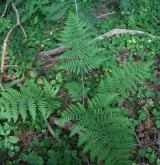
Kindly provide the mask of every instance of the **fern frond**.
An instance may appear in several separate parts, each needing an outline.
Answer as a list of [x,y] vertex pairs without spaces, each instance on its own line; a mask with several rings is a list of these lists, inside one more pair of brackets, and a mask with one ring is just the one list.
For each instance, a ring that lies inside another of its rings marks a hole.
[[19,102],[19,109],[18,107],[20,115],[22,118],[23,122],[25,122],[27,117],[27,108],[28,108],[26,104],[24,104],[25,102],[24,98],[21,98],[21,102]]
[[83,113],[84,115],[85,109],[81,104],[77,104],[77,106],[73,105],[70,106],[67,111],[65,111],[62,115],[62,117],[59,122],[62,126],[66,121],[74,120],[77,120]]
[[[106,162],[106,165],[127,165],[130,163],[130,159],[132,155],[132,151],[135,146],[135,138],[132,132],[129,127],[129,122],[128,118],[123,110],[119,108],[114,108],[109,105],[112,103],[112,99],[114,99],[115,95],[111,95],[108,99],[108,104],[106,104],[106,107],[100,106],[98,98],[91,99],[89,105],[90,103],[89,109],[85,109],[80,103],[78,106],[73,105],[66,111],[62,115],[62,122],[70,121],[74,121],[76,123],[71,131],[71,136],[78,132],[79,136],[79,140],[78,144],[79,146],[84,145],[84,153],[90,152],[91,157],[92,159],[97,158],[98,161],[102,161]],[[96,107],[96,103],[98,104]]]
[[31,118],[32,116],[33,121],[37,120],[36,119],[37,114],[36,111],[37,110],[36,107],[35,100],[31,99],[30,98],[29,102],[27,102],[28,111],[29,111]]
[[[44,95],[43,91],[33,82],[28,82],[27,84],[21,87],[19,91],[11,88],[1,93],[0,102],[0,116],[10,121],[12,120],[12,118],[15,123],[21,115],[23,122],[26,120],[28,112],[35,123],[36,120],[38,115],[36,114],[39,113],[42,117],[45,121],[57,106],[59,106],[60,104],[61,103],[57,100],[54,101],[52,96],[52,98],[47,95]],[[51,98],[53,100],[51,104],[50,102]]]
[[86,26],[85,23],[81,22],[80,21],[74,14],[70,12],[67,20],[65,24],[64,30],[62,31],[60,36],[61,38],[61,44],[59,45],[63,45],[65,48],[69,48],[73,46],[74,45],[76,45],[73,43],[78,43],[76,42],[80,39],[78,38],[82,38],[84,39],[88,37],[90,33],[86,34],[87,30],[86,28],[84,30],[84,26],[85,28]]
[[43,78],[43,88],[45,93],[50,95],[51,97],[55,97],[58,92],[60,88],[60,84],[58,84],[54,85],[48,82],[47,79]]
[[44,98],[42,99],[38,101],[37,100],[37,104],[39,111],[40,111],[43,118],[45,121],[48,117],[47,112],[47,103],[45,99]]
[[90,37],[84,23],[80,22],[80,21],[76,16],[71,13],[70,13],[67,22],[66,20],[66,25],[61,35],[61,43],[60,45],[68,49],[68,50],[59,57],[58,58],[61,64],[59,69],[65,70],[72,73],[78,74],[87,73],[92,69],[99,67],[102,62],[104,61],[104,56],[100,53],[103,49],[98,47],[95,40]]
[[113,104],[113,105],[117,103],[118,103],[119,100],[118,95],[118,94],[107,93],[105,94],[99,93],[92,98],[92,99],[88,101],[88,104],[89,108],[96,108],[94,109],[101,108],[105,108],[109,105]]
[[99,86],[98,92],[101,93],[116,93],[122,96],[122,98],[128,97],[128,94],[129,92],[134,93],[137,91],[139,85],[145,82],[144,81],[144,80],[149,78],[150,74],[150,66],[153,64],[151,63],[130,63],[132,64],[128,64],[121,66],[113,66],[111,74],[107,74],[109,75],[104,79],[106,80],[102,80]]

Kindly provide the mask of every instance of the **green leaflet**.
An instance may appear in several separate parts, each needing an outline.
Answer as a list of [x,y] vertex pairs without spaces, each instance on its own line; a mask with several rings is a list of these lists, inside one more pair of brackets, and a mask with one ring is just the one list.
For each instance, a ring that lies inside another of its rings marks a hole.
[[[45,120],[46,120],[53,111],[58,105],[59,107],[60,103],[56,98],[51,97],[46,93],[45,93],[33,82],[28,82],[26,85],[22,86],[21,87],[19,91],[11,88],[7,89],[6,91],[1,93],[2,97],[0,97],[0,111],[1,115],[0,117],[8,120],[9,121],[13,120],[15,123],[21,115],[21,119],[22,117],[23,122],[27,119],[28,113],[34,122],[35,122],[37,118],[38,115],[41,115],[44,121]],[[51,99],[52,101],[52,102],[50,101]]]
[[59,57],[58,58],[60,64],[59,68],[78,75],[80,74],[87,73],[91,70],[97,68],[101,65],[105,58],[104,57],[101,53],[103,49],[98,47],[95,40],[90,37],[90,34],[87,29],[85,24],[79,20],[76,16],[71,13],[70,13],[68,18],[66,22],[66,25],[63,31],[62,31],[60,40],[61,40],[60,46],[70,49],[64,53]]
[[[78,104],[77,106],[73,105],[65,111],[62,115],[61,123],[65,123],[67,121],[73,121],[76,123],[71,131],[71,136],[77,133],[79,134],[79,143],[78,141],[79,146],[84,145],[84,153],[90,152],[91,158],[93,159],[96,157],[99,161],[104,160],[106,163],[106,165],[127,165],[130,163],[130,159],[132,155],[132,151],[136,144],[134,135],[128,124],[129,120],[125,113],[124,113],[123,109],[110,107],[109,103],[113,97],[112,95],[109,99],[107,108],[93,108],[85,109],[82,105]],[[93,101],[92,105],[95,105],[95,102]],[[98,103],[100,104],[101,99]]]

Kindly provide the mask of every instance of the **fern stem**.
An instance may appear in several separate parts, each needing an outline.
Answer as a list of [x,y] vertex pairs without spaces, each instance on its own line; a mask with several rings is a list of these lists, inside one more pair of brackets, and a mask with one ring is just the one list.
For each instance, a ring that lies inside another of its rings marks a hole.
[[47,126],[49,131],[54,138],[56,137],[55,134],[55,133],[54,129],[53,129],[47,119],[45,122],[45,123]]
[[82,90],[83,93],[81,94],[83,94],[82,99],[82,103],[84,107],[85,99],[85,90],[84,81],[84,77],[82,73],[81,75],[82,87],[83,92]]
[[134,133],[134,134],[138,142],[139,146],[143,146],[142,145],[140,141],[139,138],[135,132]]
[[75,6],[77,18],[79,18],[78,13],[78,9],[77,0],[75,0]]
[[0,78],[0,88],[3,92],[4,90],[2,83],[2,77],[3,75],[1,73]]
[[7,11],[8,5],[8,4],[7,2],[3,13],[0,18],[3,18],[5,15]]

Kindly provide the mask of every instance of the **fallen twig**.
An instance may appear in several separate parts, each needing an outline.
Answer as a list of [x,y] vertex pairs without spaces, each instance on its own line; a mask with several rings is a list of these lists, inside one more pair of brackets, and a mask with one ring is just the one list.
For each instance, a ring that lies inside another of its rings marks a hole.
[[152,38],[160,38],[160,36],[153,35],[147,32],[136,30],[124,29],[120,29],[116,28],[108,32],[97,37],[95,38],[98,40],[102,40],[106,38],[109,38],[116,35],[123,34],[138,35],[145,35],[145,34],[151,37]]
[[54,130],[48,121],[47,119],[45,122],[45,124],[46,124],[51,135],[55,138],[55,131]]
[[26,39],[27,37],[27,35],[22,25],[21,25],[19,12],[18,11],[14,3],[12,3],[12,7],[16,14],[17,21],[16,25],[20,27],[25,37]]
[[46,58],[51,58],[52,57],[60,54],[67,50],[68,49],[61,47],[59,47],[48,51],[44,51],[39,53],[38,58],[39,60],[43,60],[44,58],[48,59]]
[[1,63],[1,72],[2,74],[4,70],[5,56],[6,58],[8,44],[9,38],[14,29],[18,26],[16,25],[14,25],[10,30],[7,35],[3,43],[2,50]]
[[[2,49],[1,64],[1,75],[4,71],[4,65],[7,52],[7,50],[9,39],[11,35],[15,28],[19,26],[21,29],[25,37],[27,37],[27,35],[22,25],[21,25],[19,12],[18,11],[14,3],[12,3],[12,7],[16,14],[16,17],[17,21],[15,25],[13,25],[13,26],[9,31],[3,43]],[[1,78],[2,80],[2,77]]]
[[14,67],[17,68],[19,66],[17,65],[4,65],[4,68]]
[[8,7],[8,4],[6,4],[3,14],[2,13],[1,17],[2,19],[5,15]]
[[[151,37],[152,38],[160,38],[160,36],[153,35],[147,32],[136,30],[124,29],[120,29],[116,28],[112,30],[99,36],[94,39],[99,40],[103,40],[103,39],[112,37],[116,35],[124,34],[135,35],[147,35]],[[60,54],[66,51],[67,49],[63,47],[60,47],[47,51],[40,52],[38,55],[38,59],[40,60],[49,61],[51,61],[49,60]]]
[[155,21],[159,24],[160,24],[160,20],[159,20],[155,17],[153,17]]
[[96,17],[100,19],[101,18],[103,18],[109,15],[115,14],[115,12],[109,12],[111,13],[107,13]]

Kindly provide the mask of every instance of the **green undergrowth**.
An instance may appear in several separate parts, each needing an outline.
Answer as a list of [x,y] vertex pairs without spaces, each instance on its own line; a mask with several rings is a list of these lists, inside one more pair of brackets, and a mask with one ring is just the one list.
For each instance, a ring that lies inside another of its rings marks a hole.
[[[97,165],[101,164],[112,165],[119,163],[119,165],[139,165],[143,164],[156,165],[160,164],[159,150],[160,150],[159,138],[160,120],[160,90],[159,85],[160,73],[159,54],[160,48],[159,44],[160,30],[159,26],[160,8],[160,2],[157,0],[149,1],[151,0],[136,1],[122,0],[119,2],[105,2],[88,0],[78,1],[78,20],[75,12],[75,2],[64,0],[58,1],[38,0],[24,1],[18,0],[15,3],[20,15],[21,22],[28,36],[29,37],[25,38],[20,28],[16,28],[9,40],[7,51],[8,60],[5,61],[6,65],[10,65],[1,77],[4,90],[0,90],[0,164],[13,165],[17,164],[58,165],[83,165],[90,164]],[[0,48],[2,48],[3,42],[9,30],[16,23],[16,16],[11,5],[11,0],[0,2],[0,15],[2,14],[8,2],[7,12],[4,17],[0,19]],[[113,36],[97,42],[94,38],[115,28],[122,28],[143,31],[153,35],[137,35],[123,34]],[[39,53],[59,47],[62,46],[70,50],[60,55],[54,56],[45,56],[41,61]],[[113,13],[99,20],[96,15],[107,13],[109,11]],[[69,122],[69,126],[64,126],[66,121]],[[61,120],[54,122],[55,117]],[[71,130],[70,122],[74,123]]]

